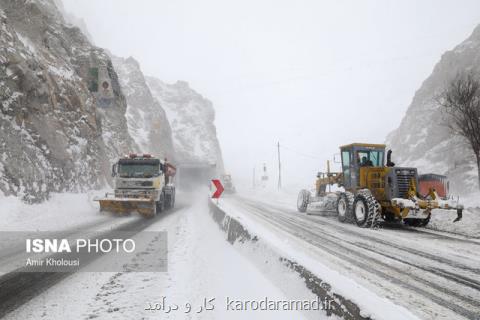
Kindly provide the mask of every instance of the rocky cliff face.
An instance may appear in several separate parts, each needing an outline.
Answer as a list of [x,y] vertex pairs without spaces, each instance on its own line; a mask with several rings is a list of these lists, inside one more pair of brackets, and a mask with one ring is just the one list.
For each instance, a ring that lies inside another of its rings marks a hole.
[[128,129],[130,134],[138,145],[141,152],[148,152],[160,157],[175,160],[171,129],[165,112],[159,103],[152,95],[137,61],[131,57],[127,59],[112,57],[114,66],[119,76],[122,90],[127,100],[127,117]]
[[220,146],[216,134],[216,128],[214,124],[215,114],[212,103],[190,88],[187,82],[179,81],[174,84],[167,84],[153,77],[147,77],[147,82],[154,96],[165,110],[172,129],[173,142],[176,153],[178,163],[205,163],[216,164],[219,171],[223,171],[223,163]]
[[0,0],[0,190],[6,194],[21,195],[26,201],[36,201],[45,198],[50,191],[78,191],[102,185],[106,179],[110,163],[119,155],[137,148],[128,133],[125,115],[127,104],[121,90],[117,75],[108,56],[103,50],[93,46],[78,28],[66,23],[52,0]]
[[93,44],[93,39],[91,35],[88,30],[87,26],[84,20],[83,19],[76,16],[65,10],[62,0],[53,0],[54,3],[57,8],[60,12],[64,19],[67,24],[78,27],[86,38]]
[[480,76],[480,26],[478,26],[470,37],[452,50],[445,53],[435,67],[430,77],[425,80],[421,87],[416,93],[410,106],[398,129],[392,132],[387,138],[387,143],[393,150],[394,161],[399,165],[414,166],[419,168],[420,173],[434,173],[445,174],[450,177],[452,190],[459,193],[466,193],[477,189],[477,175],[475,157],[465,140],[452,134],[446,125],[446,118],[436,100],[445,89],[449,81],[462,71],[472,71]]

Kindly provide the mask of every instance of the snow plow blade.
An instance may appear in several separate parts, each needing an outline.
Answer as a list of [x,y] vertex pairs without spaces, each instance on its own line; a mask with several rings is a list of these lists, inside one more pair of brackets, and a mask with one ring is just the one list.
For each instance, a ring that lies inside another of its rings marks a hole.
[[156,212],[155,202],[151,199],[139,198],[106,198],[102,199],[98,199],[100,206],[100,212],[109,212],[122,215],[129,214],[136,211],[143,216],[148,217],[155,216]]
[[422,214],[426,212],[428,215],[433,209],[456,210],[457,212],[457,216],[453,222],[461,221],[463,213],[464,206],[457,201],[450,199],[445,200],[440,198],[434,191],[433,196],[433,200],[424,200],[416,198],[414,200],[397,198],[392,199],[392,206],[397,207],[404,211],[409,215],[411,211],[414,215],[418,215],[419,211]]

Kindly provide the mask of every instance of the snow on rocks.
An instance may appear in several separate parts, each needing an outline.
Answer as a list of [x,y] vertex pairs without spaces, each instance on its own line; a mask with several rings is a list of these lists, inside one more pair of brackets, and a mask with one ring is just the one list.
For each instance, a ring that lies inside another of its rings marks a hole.
[[[0,143],[3,169],[0,178],[0,187],[5,195],[16,195],[31,203],[46,200],[50,192],[63,192],[82,191],[103,186],[108,181],[110,162],[136,147],[128,132],[125,115],[126,103],[120,89],[117,76],[109,58],[102,49],[93,46],[78,28],[68,26],[52,0],[33,0],[26,3],[15,1],[3,2],[0,14],[0,92]],[[107,82],[110,96],[109,105],[100,104],[101,97],[92,85],[96,83],[98,87]],[[42,184],[47,188],[37,188]]]
[[178,162],[193,163],[197,162],[204,163],[216,164],[219,172],[223,172],[223,161],[214,123],[215,115],[212,102],[205,98],[189,87],[188,83],[184,81],[179,81],[173,84],[167,84],[153,77],[146,77],[147,83],[150,88],[153,95],[158,101],[166,113],[172,129],[173,144],[176,152]]
[[448,83],[452,79],[462,70],[470,70],[478,75],[480,71],[478,62],[480,58],[480,25],[475,28],[471,36],[452,50],[444,53],[431,74],[417,91],[399,127],[390,133],[386,140],[388,145],[393,151],[393,161],[399,166],[413,166],[418,168],[420,174],[434,173],[447,175],[451,182],[451,189],[462,198],[462,195],[478,189],[478,173],[474,154],[466,140],[453,134],[449,128],[444,114],[437,99]]
[[131,57],[125,59],[113,56],[112,57],[113,64],[119,75],[119,79],[121,87],[127,99],[127,107],[126,114],[129,133],[138,145],[141,152],[148,152],[162,158],[174,159],[174,150],[170,125],[162,107],[152,95],[137,61]]

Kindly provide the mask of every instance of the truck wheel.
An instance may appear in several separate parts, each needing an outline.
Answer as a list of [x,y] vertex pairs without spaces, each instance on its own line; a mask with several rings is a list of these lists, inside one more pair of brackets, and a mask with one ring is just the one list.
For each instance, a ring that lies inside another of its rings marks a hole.
[[163,193],[160,197],[159,201],[156,202],[156,213],[160,213],[164,211],[165,207],[165,196]]
[[170,204],[170,208],[174,208],[175,202],[175,193],[171,195],[171,199],[169,200],[171,200]]
[[165,198],[165,206],[164,206],[167,210],[171,208],[171,195],[166,195]]
[[307,207],[310,199],[310,192],[307,190],[301,190],[298,196],[297,201],[297,207],[298,211],[303,213],[306,212]]
[[345,192],[340,194],[337,204],[337,208],[338,220],[341,222],[346,222],[347,220],[351,215],[352,208],[354,200],[354,198],[353,194],[349,192]]
[[373,196],[369,190],[361,190],[357,195],[354,202],[353,207],[353,211],[355,220],[358,226],[363,228],[368,227],[376,228],[378,224],[380,217],[380,205],[376,199]]

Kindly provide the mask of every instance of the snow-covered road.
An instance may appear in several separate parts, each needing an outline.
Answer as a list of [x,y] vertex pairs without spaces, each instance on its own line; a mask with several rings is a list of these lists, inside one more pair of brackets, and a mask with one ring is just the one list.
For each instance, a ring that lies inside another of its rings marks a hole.
[[[31,214],[37,222],[22,229],[47,230],[49,225],[56,230],[82,232],[120,227],[142,231],[166,231],[168,235],[168,272],[89,272],[46,274],[26,274],[16,278],[2,277],[0,281],[3,294],[0,309],[9,312],[4,319],[63,319],[67,313],[69,319],[119,319],[130,318],[159,319],[281,319],[322,318],[324,313],[307,314],[294,311],[239,311],[227,310],[228,299],[237,301],[286,300],[293,299],[306,300],[316,297],[305,285],[300,277],[280,264],[276,266],[269,262],[278,261],[278,257],[260,259],[250,256],[249,250],[259,250],[254,245],[249,249],[229,244],[226,237],[209,215],[205,190],[201,195],[180,195],[177,208],[150,220],[146,220],[136,215],[123,218],[99,215],[96,208],[88,205],[70,210],[55,199],[54,213],[48,204],[33,207],[34,215],[21,206],[22,214]],[[281,195],[260,194],[227,195],[220,200],[221,208],[247,226],[250,231],[261,239],[274,242],[276,246],[288,253],[287,258],[301,263],[315,275],[331,285],[337,292],[361,307],[363,315],[378,319],[477,319],[480,312],[480,258],[478,254],[480,239],[465,235],[434,230],[389,226],[378,230],[362,229],[350,224],[342,224],[333,216],[299,214],[295,209],[295,202]],[[103,258],[98,258],[91,263],[100,270]],[[74,197],[80,205],[90,198]],[[0,256],[11,249],[0,247]],[[60,218],[66,221],[63,229],[58,222]],[[214,310],[205,310],[211,304],[215,305]],[[162,305],[161,310],[147,310]]]
[[[146,226],[142,224],[142,231],[166,231],[168,235],[168,272],[147,272],[108,273],[81,272],[70,274],[59,274],[43,277],[34,277],[31,283],[24,283],[19,291],[14,294],[24,298],[21,305],[4,317],[7,319],[151,319],[302,319],[303,315],[295,311],[239,311],[227,310],[227,300],[260,300],[266,298],[279,300],[286,299],[285,294],[272,283],[252,264],[226,241],[224,235],[215,224],[208,213],[207,199],[204,192],[200,197],[183,195],[178,198],[178,209],[165,213],[154,219]],[[166,305],[164,310],[146,310],[160,305]],[[101,265],[102,257],[92,263]],[[206,310],[204,305],[216,307],[212,310]],[[137,217],[132,217],[135,225],[142,222],[135,222]]]
[[421,318],[428,319],[478,319],[480,312],[480,258],[478,254],[480,247],[480,240],[476,238],[431,230],[400,227],[385,227],[378,230],[362,229],[350,224],[342,224],[333,216],[306,215],[298,213],[292,206],[272,198],[232,196],[222,199],[221,206],[228,213],[243,220],[247,220],[254,225],[261,225],[277,234],[284,242],[298,250],[299,256],[303,254],[346,276],[380,296],[406,308]]

